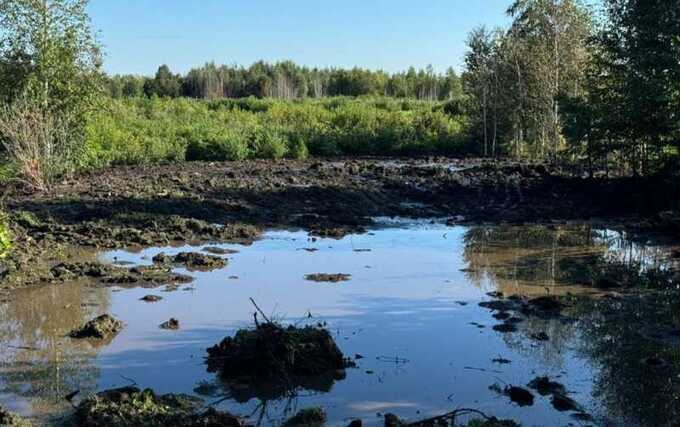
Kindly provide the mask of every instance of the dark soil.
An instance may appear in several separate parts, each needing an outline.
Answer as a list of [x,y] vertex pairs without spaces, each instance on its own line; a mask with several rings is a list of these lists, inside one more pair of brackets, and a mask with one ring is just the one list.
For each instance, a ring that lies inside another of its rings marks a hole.
[[298,328],[292,326],[284,327],[272,322],[257,325],[255,329],[238,330],[234,337],[228,337],[218,344],[208,349],[207,363],[209,372],[217,372],[221,379],[229,383],[237,383],[255,386],[265,383],[271,384],[273,388],[282,387],[292,389],[311,378],[318,377],[330,373],[340,379],[344,378],[344,369],[353,366],[353,362],[345,358],[327,330],[309,326]]
[[186,267],[189,271],[209,271],[224,268],[228,264],[226,260],[217,256],[191,252],[182,252],[173,256],[169,256],[162,252],[152,258],[155,264],[166,265],[177,265]]
[[80,328],[69,333],[70,338],[83,339],[97,339],[106,340],[111,338],[118,334],[122,330],[124,326],[122,322],[107,314],[104,314],[91,320]]
[[[193,242],[249,242],[258,237],[265,227],[301,227],[318,236],[341,237],[349,233],[362,232],[374,216],[443,217],[474,222],[491,221],[532,222],[602,218],[625,225],[631,230],[672,233],[680,230],[680,181],[676,178],[655,177],[641,178],[584,179],[542,164],[521,164],[510,162],[486,163],[474,160],[428,159],[405,160],[399,164],[378,159],[326,161],[252,161],[217,163],[188,163],[107,169],[84,174],[65,181],[47,193],[28,193],[20,188],[4,188],[16,250],[0,263],[0,288],[33,285],[62,279],[49,273],[49,266],[64,262],[60,249],[67,246],[102,248],[118,248],[130,246],[163,246],[176,241]],[[34,267],[37,261],[48,264],[47,271]],[[451,171],[450,164],[461,167]]]
[[350,274],[344,274],[340,273],[336,274],[316,273],[314,274],[309,274],[305,276],[305,279],[309,281],[320,282],[325,282],[336,283],[344,281],[348,281],[352,278]]
[[178,320],[174,318],[170,318],[169,320],[162,323],[158,326],[162,329],[173,330],[178,330],[180,326],[180,325]]
[[309,408],[303,409],[298,412],[292,417],[285,421],[283,425],[285,427],[320,427],[326,424],[326,415],[323,409],[319,407]]

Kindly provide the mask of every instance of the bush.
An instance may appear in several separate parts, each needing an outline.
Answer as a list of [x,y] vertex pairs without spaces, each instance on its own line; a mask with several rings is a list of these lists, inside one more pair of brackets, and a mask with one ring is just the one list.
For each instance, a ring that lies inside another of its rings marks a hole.
[[442,104],[415,100],[399,100],[381,97],[352,98],[347,97],[287,101],[251,98],[204,101],[185,99],[141,99],[109,100],[105,109],[91,117],[88,124],[86,148],[78,164],[84,168],[99,167],[118,164],[136,164],[190,160],[215,161],[238,160],[249,158],[305,158],[310,155],[319,156],[354,155],[390,155],[457,154],[463,151],[464,120],[442,112]]
[[48,190],[58,177],[70,170],[74,150],[78,145],[77,137],[71,135],[71,119],[64,114],[58,115],[36,104],[25,101],[19,101],[6,106],[0,110],[0,140],[8,157],[15,167],[18,178],[31,187],[38,190]]

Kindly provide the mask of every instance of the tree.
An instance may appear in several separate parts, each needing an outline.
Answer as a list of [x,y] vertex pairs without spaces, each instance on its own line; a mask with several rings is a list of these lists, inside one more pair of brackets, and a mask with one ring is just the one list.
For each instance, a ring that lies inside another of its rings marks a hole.
[[599,36],[604,52],[601,73],[610,77],[610,89],[619,100],[621,121],[612,128],[625,143],[622,147],[634,173],[646,173],[651,169],[650,160],[662,160],[665,147],[670,146],[680,147],[679,139],[680,105],[680,2],[661,0],[605,0],[605,9],[607,20]]
[[176,97],[180,96],[182,86],[180,76],[173,74],[167,65],[161,65],[158,69],[153,80],[149,80],[145,83],[144,90],[147,96],[170,97]]
[[1,0],[0,6],[0,96],[4,102],[0,117],[0,139],[8,155],[17,165],[25,182],[38,189],[47,189],[54,178],[72,169],[71,163],[83,145],[86,116],[95,106],[102,89],[100,49],[91,31],[89,18],[86,12],[87,0]]
[[0,63],[3,71],[0,75],[0,93],[5,102],[11,102],[21,96],[41,104],[47,111],[69,113],[78,116],[90,109],[101,88],[101,57],[100,50],[91,30],[89,17],[86,12],[87,0],[0,0]]

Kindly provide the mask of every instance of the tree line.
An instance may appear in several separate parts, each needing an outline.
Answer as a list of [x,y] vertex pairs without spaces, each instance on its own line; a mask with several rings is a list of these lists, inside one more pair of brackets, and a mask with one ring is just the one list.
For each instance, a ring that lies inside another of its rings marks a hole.
[[466,69],[462,76],[465,90],[471,100],[472,137],[477,141],[482,155],[546,158],[554,160],[580,158],[586,159],[590,172],[615,164],[635,174],[648,173],[678,167],[678,151],[680,147],[680,0],[603,0],[600,8],[594,9],[577,0],[516,0],[507,11],[512,18],[510,28],[478,28],[470,34],[465,59]]
[[286,99],[317,98],[332,96],[385,96],[426,100],[446,100],[463,96],[462,81],[451,67],[443,74],[435,72],[432,66],[417,70],[413,66],[406,71],[392,74],[382,71],[374,71],[356,67],[351,69],[333,68],[311,68],[298,65],[291,61],[272,63],[260,61],[248,67],[223,65],[208,63],[201,67],[192,69],[184,75],[173,73],[167,65],[160,66],[153,77],[130,75],[116,75],[107,78],[108,93],[114,98],[147,96],[172,97],[188,97],[202,99],[239,98],[249,97]]

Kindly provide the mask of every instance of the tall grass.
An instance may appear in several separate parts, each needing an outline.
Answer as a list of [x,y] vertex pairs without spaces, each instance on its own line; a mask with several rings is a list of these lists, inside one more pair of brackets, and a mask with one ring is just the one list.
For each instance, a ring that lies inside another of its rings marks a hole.
[[460,117],[447,114],[439,103],[385,98],[351,98],[340,97],[315,100],[284,101],[254,98],[207,101],[184,99],[140,99],[108,100],[105,109],[91,117],[87,126],[87,149],[80,161],[81,167],[96,167],[119,164],[136,164],[190,160],[238,160],[250,158],[303,158],[308,156],[365,155],[457,154],[465,150],[465,121]]

